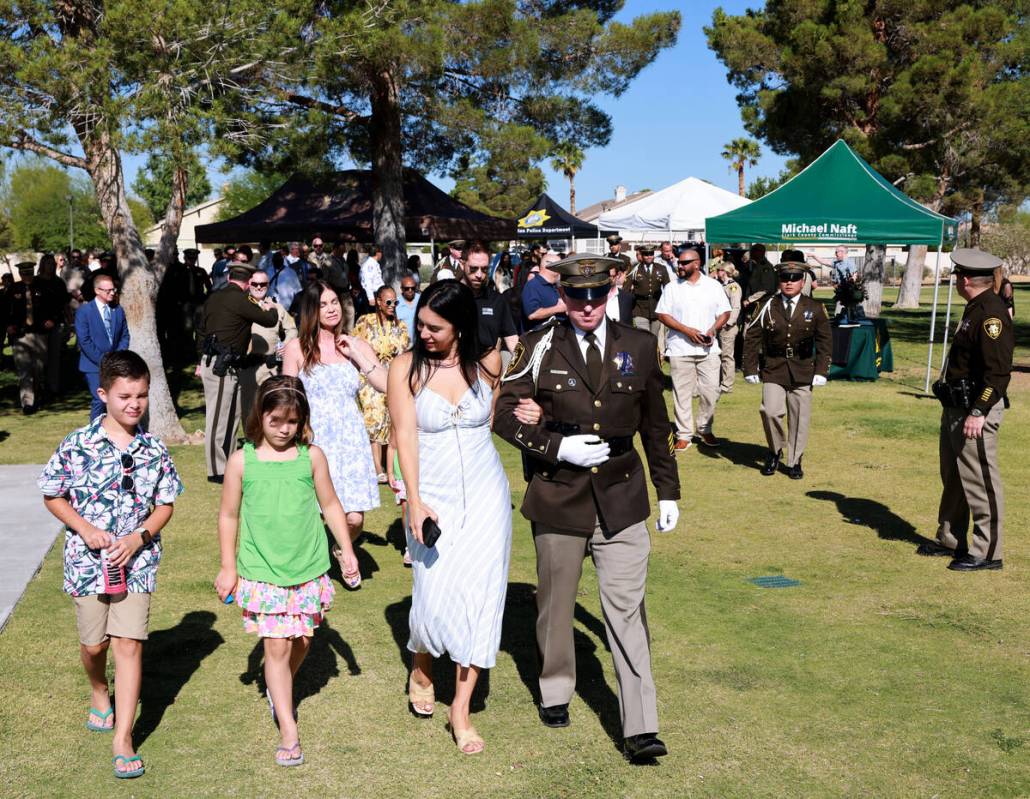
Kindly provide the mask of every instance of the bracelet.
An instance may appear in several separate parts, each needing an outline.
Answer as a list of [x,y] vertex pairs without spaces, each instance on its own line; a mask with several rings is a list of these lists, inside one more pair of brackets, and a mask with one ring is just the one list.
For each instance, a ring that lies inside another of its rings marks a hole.
[[361,373],[364,376],[368,376],[374,371],[382,365],[378,363],[376,363],[370,367],[366,370],[362,370]]

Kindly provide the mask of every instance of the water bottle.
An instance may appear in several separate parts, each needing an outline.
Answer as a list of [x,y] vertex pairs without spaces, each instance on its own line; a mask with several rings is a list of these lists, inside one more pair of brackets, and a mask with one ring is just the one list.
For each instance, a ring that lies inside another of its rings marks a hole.
[[102,569],[104,581],[104,593],[108,595],[119,595],[127,592],[126,573],[126,569],[122,566],[116,566],[111,562],[108,548],[103,548],[101,552]]

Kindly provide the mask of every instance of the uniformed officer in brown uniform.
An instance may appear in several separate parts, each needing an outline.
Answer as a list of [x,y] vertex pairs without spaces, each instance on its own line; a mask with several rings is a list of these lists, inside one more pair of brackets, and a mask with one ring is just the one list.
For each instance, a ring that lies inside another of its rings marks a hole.
[[641,257],[641,262],[634,266],[629,273],[628,284],[635,297],[633,316],[633,323],[636,328],[647,330],[658,337],[662,325],[655,311],[663,289],[670,281],[669,271],[663,264],[654,262],[654,246],[641,246],[637,250]]
[[624,265],[623,271],[627,271],[631,268],[632,262],[628,255],[624,253],[621,246],[623,239],[617,234],[611,234],[605,238],[609,246],[609,252],[608,257],[622,261]]
[[[760,410],[769,451],[761,471],[764,476],[773,475],[778,469],[785,443],[787,448],[787,473],[791,479],[801,479],[803,475],[801,461],[807,441],[811,414],[812,387],[826,385],[831,356],[832,340],[828,316],[822,304],[801,294],[804,280],[804,263],[795,258],[780,263],[778,270],[779,291],[757,303],[746,328],[743,361],[746,382],[764,384]],[[764,365],[759,369],[759,355],[764,355]],[[787,430],[783,427],[786,415]]]
[[279,322],[276,308],[263,309],[249,295],[249,280],[257,270],[250,264],[237,262],[230,265],[227,286],[210,294],[202,309],[198,332],[203,354],[198,369],[203,384],[205,397],[205,452],[209,482],[221,483],[227,458],[236,449],[241,400],[238,375],[240,359],[244,356],[250,343],[253,323],[270,328]]
[[21,280],[11,286],[8,298],[8,335],[12,348],[14,362],[18,378],[20,403],[24,414],[28,415],[33,413],[39,408],[53,332],[59,326],[64,313],[63,302],[51,288],[47,280],[38,278],[35,274],[35,263],[28,261],[16,264]]
[[[998,466],[998,433],[1007,401],[1006,394],[1013,362],[1014,329],[1004,301],[992,289],[995,271],[1001,267],[1001,260],[987,252],[969,248],[957,249],[950,255],[955,267],[957,292],[968,302],[950,348],[943,377],[934,386],[934,392],[943,405],[939,438],[940,470],[943,484],[938,517],[939,525],[935,543],[922,544],[917,551],[924,555],[945,555],[953,558],[948,568],[960,571],[1002,568],[1002,526],[1004,511],[1003,489]],[[971,514],[973,523],[972,539],[966,539]]]
[[[590,552],[596,568],[608,640],[615,664],[626,753],[636,763],[666,754],[666,746],[657,738],[658,721],[644,600],[650,542],[646,522],[650,512],[643,465],[632,443],[639,432],[659,501],[658,529],[665,531],[675,528],[680,494],[655,335],[604,318],[613,259],[583,254],[571,256],[552,267],[560,273],[560,290],[568,311],[568,320],[525,335],[517,347],[496,404],[494,430],[525,454],[528,486],[521,512],[532,522],[537,558],[537,637],[541,661],[539,714],[545,725],[559,727],[569,724],[568,706],[575,688],[575,656],[572,622],[584,554]],[[540,423],[521,424],[512,413],[522,398],[533,398],[543,411]]]

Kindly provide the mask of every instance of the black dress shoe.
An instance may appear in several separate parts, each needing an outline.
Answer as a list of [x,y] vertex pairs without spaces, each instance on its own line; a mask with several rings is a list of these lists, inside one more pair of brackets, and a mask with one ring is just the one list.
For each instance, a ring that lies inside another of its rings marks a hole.
[[781,451],[774,452],[769,452],[766,457],[764,464],[761,470],[761,474],[765,476],[770,476],[776,473],[780,463]]
[[29,404],[22,406],[22,413],[27,416],[31,415],[35,413],[37,409],[36,405],[32,404]]
[[624,745],[626,757],[633,763],[647,763],[658,757],[664,756],[668,754],[667,746],[659,739],[655,733],[644,733],[625,738]]
[[802,479],[804,475],[801,464],[801,459],[799,458],[796,464],[788,467],[787,472],[789,479],[798,480]]
[[569,704],[563,704],[547,707],[540,705],[538,707],[539,717],[544,725],[549,727],[556,728],[566,727],[570,725],[570,719],[568,710]]
[[923,556],[931,557],[946,556],[956,558],[955,550],[944,546],[934,541],[930,542],[924,542],[917,547],[916,554]]
[[948,566],[949,570],[962,571],[993,570],[1001,570],[1004,562],[1000,559],[993,560],[978,558],[968,554],[961,557],[955,558]]

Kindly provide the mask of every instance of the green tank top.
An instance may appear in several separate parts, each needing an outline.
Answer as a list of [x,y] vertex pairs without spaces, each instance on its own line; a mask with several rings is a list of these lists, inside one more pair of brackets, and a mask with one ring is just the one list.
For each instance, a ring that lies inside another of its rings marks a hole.
[[325,532],[314,487],[311,461],[308,448],[299,445],[297,458],[289,461],[262,461],[257,457],[254,446],[249,442],[244,445],[244,465],[237,572],[246,579],[265,582],[280,586],[294,586],[318,578],[329,570],[329,558]]

